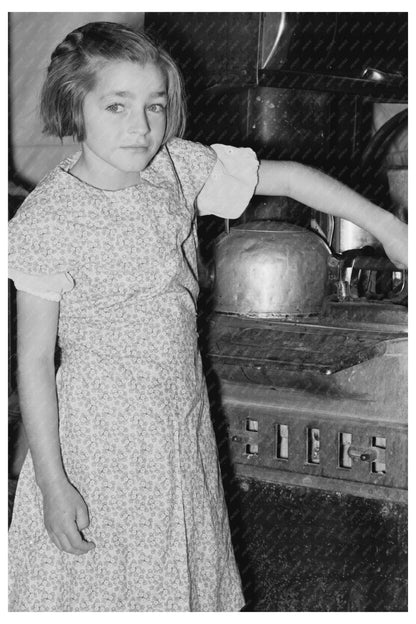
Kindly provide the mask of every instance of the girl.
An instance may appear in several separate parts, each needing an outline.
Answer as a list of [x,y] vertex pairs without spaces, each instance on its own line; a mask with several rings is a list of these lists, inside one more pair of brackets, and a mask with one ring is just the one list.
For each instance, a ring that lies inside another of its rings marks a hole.
[[[10,535],[10,609],[14,611],[238,611],[245,605],[234,559],[206,393],[197,346],[196,317],[197,298],[195,211],[234,219],[242,213],[253,193],[289,195],[320,210],[350,219],[379,238],[393,262],[406,264],[406,225],[323,174],[295,163],[257,162],[253,151],[216,145],[212,148],[182,140],[184,116],[180,74],[170,57],[142,35],[114,23],[90,23],[71,32],[53,53],[42,93],[41,108],[46,131],[59,137],[72,136],[82,143],[82,151],[59,164],[29,196],[10,224],[10,273],[17,287],[19,386],[21,409],[30,449],[19,480]],[[61,349],[61,365],[55,378],[54,355],[57,332]]]

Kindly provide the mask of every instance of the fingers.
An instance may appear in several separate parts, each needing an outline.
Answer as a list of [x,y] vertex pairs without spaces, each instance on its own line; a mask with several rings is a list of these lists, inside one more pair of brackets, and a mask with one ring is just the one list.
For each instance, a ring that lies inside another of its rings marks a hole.
[[60,542],[63,550],[71,554],[79,555],[86,554],[96,546],[92,542],[88,542],[82,539],[82,537],[75,525],[69,528],[65,534],[61,534],[59,537]]
[[61,550],[70,554],[81,555],[85,554],[95,548],[95,544],[92,542],[88,542],[83,539],[75,524],[72,526],[68,526],[63,532],[49,532],[50,538],[54,545]]
[[88,510],[86,506],[87,505],[85,505],[77,507],[76,512],[76,523],[79,530],[81,531],[85,529],[89,526],[89,517]]
[[75,523],[73,525],[69,526],[66,532],[65,536],[68,540],[71,548],[78,552],[73,553],[75,554],[83,554],[88,552],[95,547],[94,543],[85,541],[82,536],[77,527]]
[[87,505],[77,490],[70,483],[66,483],[58,489],[52,492],[48,490],[43,493],[44,513],[44,520],[47,531],[51,540],[55,546],[61,550],[72,554],[79,555],[86,554],[95,547],[95,543],[86,541],[82,534],[82,530],[89,526],[89,517]]
[[86,554],[95,547],[95,543],[84,540],[80,531],[89,525],[88,509],[80,509],[81,513],[77,509],[76,521],[69,521],[62,526],[54,530],[50,528],[48,531],[50,538],[57,548],[71,554],[79,555]]

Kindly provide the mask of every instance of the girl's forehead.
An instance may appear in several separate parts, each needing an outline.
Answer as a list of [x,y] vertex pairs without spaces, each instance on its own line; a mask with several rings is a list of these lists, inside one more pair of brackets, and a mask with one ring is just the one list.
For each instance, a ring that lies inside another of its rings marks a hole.
[[97,65],[95,72],[96,79],[95,90],[98,91],[114,90],[119,91],[127,90],[126,87],[130,90],[138,89],[153,92],[159,92],[166,91],[166,78],[164,73],[159,66],[151,62],[143,64],[136,62],[126,60],[114,61],[109,61],[105,60]]

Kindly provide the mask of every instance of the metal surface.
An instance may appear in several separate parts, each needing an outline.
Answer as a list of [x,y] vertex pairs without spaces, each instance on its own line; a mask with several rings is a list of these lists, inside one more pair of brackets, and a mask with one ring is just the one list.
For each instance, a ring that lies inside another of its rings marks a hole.
[[228,435],[231,460],[237,474],[249,476],[275,483],[285,483],[399,502],[407,501],[407,353],[406,310],[400,306],[365,302],[345,304],[328,302],[328,315],[302,322],[252,319],[215,313],[211,318],[207,354],[211,372],[216,376],[221,398],[222,413],[229,427]]
[[260,37],[260,55],[259,64],[261,69],[265,69],[273,58],[276,63],[277,49],[281,58],[285,56],[290,40],[286,35],[288,28],[288,15],[284,12],[279,13],[268,13],[262,15]]
[[339,218],[335,218],[334,237],[334,249],[338,252],[343,252],[347,250],[356,249],[366,246],[371,246],[377,249],[382,249],[382,247],[378,240],[367,231],[357,226],[353,223],[344,219]]
[[286,322],[269,322],[215,315],[210,324],[210,356],[213,361],[219,359],[226,364],[235,364],[249,368],[280,369],[287,371],[306,371],[329,375],[385,354],[394,341],[406,341],[406,335],[400,332],[351,328]]
[[313,617],[309,612],[375,612],[379,620],[379,612],[407,611],[407,506],[403,503],[353,496],[335,491],[322,491],[305,486],[299,487],[260,480],[240,474],[233,481],[229,499],[230,516],[234,545],[249,611],[302,612],[305,618]]
[[215,269],[214,304],[217,311],[249,316],[282,318],[315,314],[320,311],[326,294],[327,284],[327,261],[331,251],[323,240],[315,234],[295,225],[269,221],[247,223],[233,228],[228,235],[219,237],[216,243],[214,254]]
[[244,223],[248,221],[263,221],[271,220],[294,224],[303,227],[308,227],[311,221],[311,209],[307,206],[291,198],[282,196],[254,196],[241,217]]
[[166,13],[146,12],[145,17],[145,27],[147,32],[158,40],[179,62],[185,81],[187,94],[197,93],[199,97],[203,87],[215,88],[224,86],[229,87],[257,84],[258,50],[261,13],[252,12],[180,12]]
[[[288,483],[368,497],[403,502],[407,502],[407,427],[405,422],[392,422],[385,413],[376,418],[364,413],[363,399],[333,398],[326,402],[312,395],[307,403],[307,395],[275,389],[223,381],[221,385],[223,412],[229,427],[229,444],[231,461],[237,474],[242,474],[277,483]],[[349,446],[344,439],[345,435],[350,436]],[[318,453],[316,446],[317,438],[319,442]]]
[[329,298],[325,301],[322,319],[327,324],[335,324],[343,327],[362,328],[366,327],[373,330],[377,330],[381,328],[385,331],[401,332],[406,333],[408,325],[408,311],[406,305],[396,305],[387,300],[375,301],[368,301],[364,299],[339,302]]
[[250,144],[256,151],[272,149],[277,158],[283,160],[296,150],[298,160],[302,162],[311,161],[315,158],[323,158],[322,152],[330,148],[329,138],[331,131],[332,110],[333,102],[330,94],[307,90],[297,91],[290,88],[271,88],[263,86],[247,90],[247,114],[249,122],[247,129],[247,138]]
[[[180,63],[187,81],[187,92],[201,91],[201,85],[228,89],[259,85],[288,88],[357,93],[379,98],[383,101],[393,100],[400,101],[407,98],[407,13],[324,13],[320,12],[254,13],[247,12],[233,13],[160,13],[148,12],[145,17],[145,28],[162,43]],[[364,67],[376,67],[386,75],[394,74],[394,81],[377,81],[361,78]],[[394,54],[390,53],[394,42]]]
[[[408,271],[397,267],[387,258],[383,256],[375,256],[375,248],[366,246],[360,249],[351,249],[346,251],[341,255],[335,254],[328,259],[329,279],[336,287],[338,301],[346,301],[350,300],[359,301],[365,298],[371,301],[386,301],[391,303],[407,305],[408,291]],[[375,314],[377,308],[373,308]]]
[[404,77],[396,82],[389,84],[367,80],[360,78],[309,71],[282,69],[270,70],[266,69],[259,72],[258,82],[259,86],[268,87],[296,89],[330,93],[341,93],[361,96],[369,98],[373,101],[388,102],[395,102],[399,103],[408,101],[408,80]]

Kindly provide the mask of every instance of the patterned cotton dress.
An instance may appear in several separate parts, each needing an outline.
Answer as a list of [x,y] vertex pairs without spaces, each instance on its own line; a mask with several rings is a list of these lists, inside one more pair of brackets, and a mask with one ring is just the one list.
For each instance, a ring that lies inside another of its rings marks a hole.
[[[81,557],[59,551],[50,540],[43,525],[42,496],[34,480],[33,466],[29,452],[19,480],[10,535],[10,611],[238,611],[245,605],[233,553],[213,431],[197,343],[196,320],[197,275],[196,268],[195,199],[202,188],[201,204],[211,203],[205,189],[220,187],[215,181],[224,177],[214,149],[174,138],[142,173],[139,185],[116,191],[104,191],[86,184],[68,173],[78,156],[68,159],[52,171],[26,200],[11,223],[9,244],[11,272],[17,288],[60,302],[59,338],[62,354],[57,379],[60,438],[65,471],[88,505],[91,523],[84,536],[97,547]],[[229,178],[233,187],[238,169],[247,185],[247,171],[231,153],[234,169]],[[240,213],[248,203],[249,192],[239,209]],[[255,161],[243,150],[246,163]]]

